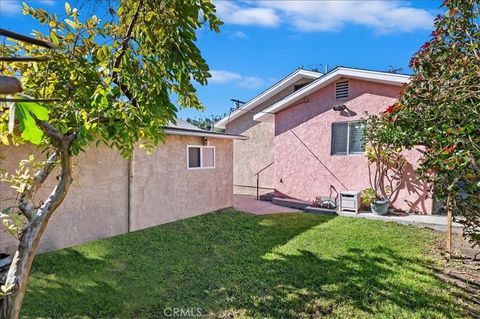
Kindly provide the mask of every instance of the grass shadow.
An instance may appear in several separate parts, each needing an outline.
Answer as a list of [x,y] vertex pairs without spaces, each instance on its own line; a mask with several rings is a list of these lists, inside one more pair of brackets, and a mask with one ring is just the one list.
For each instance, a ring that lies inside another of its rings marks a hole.
[[23,313],[28,317],[117,317],[162,318],[166,308],[197,308],[216,317],[308,318],[321,316],[347,318],[358,317],[453,318],[465,315],[459,308],[451,286],[438,280],[428,266],[430,259],[424,255],[424,248],[432,241],[433,233],[425,230],[374,221],[297,213],[257,216],[226,210],[79,246],[69,249],[40,255],[36,259]]

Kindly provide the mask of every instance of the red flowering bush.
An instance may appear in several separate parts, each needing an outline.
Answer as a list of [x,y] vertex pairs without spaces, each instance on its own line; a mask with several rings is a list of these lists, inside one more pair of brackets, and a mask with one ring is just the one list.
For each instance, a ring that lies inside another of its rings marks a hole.
[[[444,2],[445,14],[437,17],[430,38],[411,59],[410,66],[414,72],[410,82],[405,88],[398,102],[386,109],[381,116],[371,116],[367,122],[367,137],[371,143],[380,143],[394,147],[411,148],[417,145],[424,145],[426,150],[422,157],[418,172],[421,178],[434,184],[434,197],[450,208],[456,220],[464,225],[464,235],[469,238],[474,245],[480,245],[480,29],[479,25],[480,13],[478,0],[451,0]],[[448,196],[452,201],[446,203]]]

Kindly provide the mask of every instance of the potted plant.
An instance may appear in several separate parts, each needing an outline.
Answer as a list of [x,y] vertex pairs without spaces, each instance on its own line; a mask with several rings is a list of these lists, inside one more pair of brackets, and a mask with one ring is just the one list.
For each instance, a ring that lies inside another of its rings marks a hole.
[[369,178],[374,197],[370,204],[372,212],[379,215],[386,215],[393,198],[398,197],[398,192],[402,183],[404,168],[407,162],[401,154],[395,150],[384,145],[374,144],[367,147],[366,152],[366,156],[368,160],[368,164]]
[[374,189],[370,188],[365,188],[367,189],[362,190],[360,195],[361,197],[361,207],[363,210],[367,210],[371,209],[371,204],[376,198],[376,193]]

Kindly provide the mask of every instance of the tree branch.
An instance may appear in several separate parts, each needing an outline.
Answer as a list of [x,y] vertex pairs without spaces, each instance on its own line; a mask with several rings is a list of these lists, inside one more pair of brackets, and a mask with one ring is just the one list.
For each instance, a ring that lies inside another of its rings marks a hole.
[[33,218],[33,212],[35,208],[33,202],[33,196],[41,186],[53,170],[57,163],[57,152],[56,152],[48,158],[43,168],[37,171],[33,178],[32,184],[22,193],[19,202],[19,208],[26,217],[31,222]]
[[140,10],[143,4],[143,0],[139,0],[134,14],[125,34],[124,38],[122,39],[121,46],[119,50],[119,53],[116,58],[113,65],[112,72],[112,79],[113,83],[117,84],[121,90],[134,105],[137,106],[137,103],[135,98],[126,85],[121,83],[119,74],[117,70],[119,69],[122,59],[127,51],[128,43],[132,37],[132,33],[140,12]]

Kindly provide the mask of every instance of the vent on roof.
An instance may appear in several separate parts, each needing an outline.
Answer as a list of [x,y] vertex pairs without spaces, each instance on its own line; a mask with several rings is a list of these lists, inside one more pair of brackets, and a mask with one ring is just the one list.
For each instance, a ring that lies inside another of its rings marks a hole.
[[296,84],[293,86],[294,92],[304,87],[305,86],[311,82],[307,82],[307,83]]
[[336,92],[335,90],[336,95],[336,99],[345,98],[347,98],[348,97],[349,85],[348,81],[345,81],[341,82],[337,82],[336,85]]

